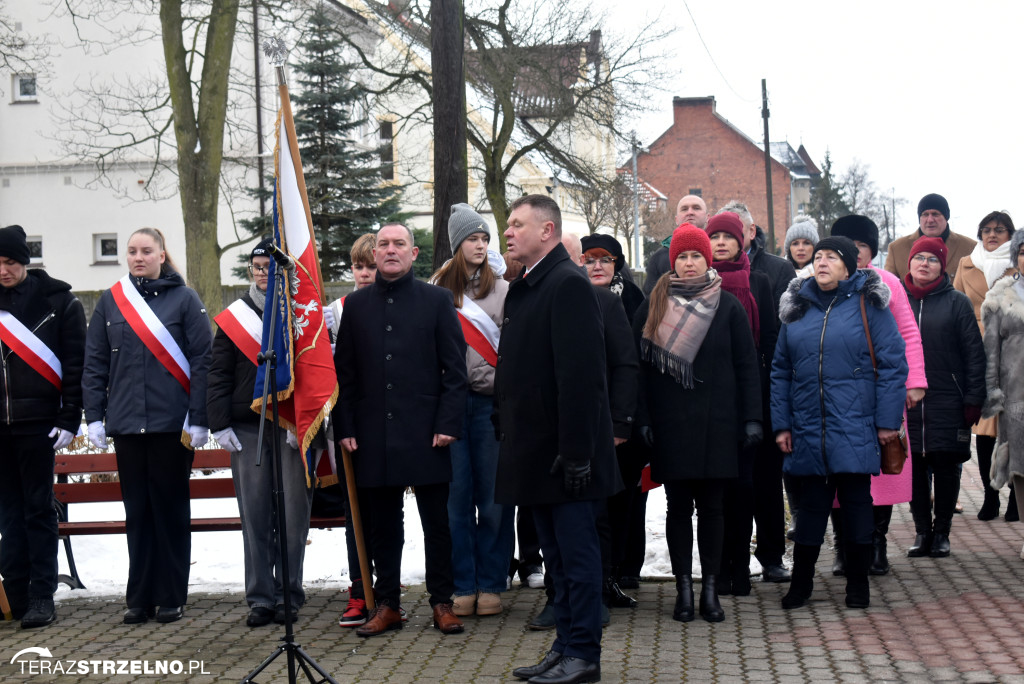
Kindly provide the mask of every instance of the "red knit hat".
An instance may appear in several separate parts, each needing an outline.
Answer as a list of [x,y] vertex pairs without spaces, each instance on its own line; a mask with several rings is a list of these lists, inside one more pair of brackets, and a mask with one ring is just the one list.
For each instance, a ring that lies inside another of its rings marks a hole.
[[705,259],[710,269],[712,262],[710,240],[706,232],[689,223],[685,223],[674,230],[669,250],[670,262],[670,270],[674,269],[675,261],[680,253],[686,251],[699,251]]
[[946,271],[947,252],[948,252],[945,242],[940,237],[932,237],[922,236],[915,241],[912,245],[908,259],[908,268],[915,255],[922,252],[927,252],[935,255],[940,261],[943,273]]
[[715,233],[720,232],[726,232],[734,237],[742,248],[744,241],[744,227],[742,222],[738,215],[732,212],[725,211],[715,215],[708,220],[706,227],[706,233],[709,237]]

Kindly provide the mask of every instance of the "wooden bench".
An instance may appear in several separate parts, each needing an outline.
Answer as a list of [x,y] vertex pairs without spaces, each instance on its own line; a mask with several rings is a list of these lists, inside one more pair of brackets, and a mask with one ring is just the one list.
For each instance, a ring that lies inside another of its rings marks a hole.
[[[67,584],[71,589],[85,588],[81,581],[75,564],[70,538],[75,535],[125,534],[125,521],[71,521],[68,514],[70,504],[122,501],[119,481],[105,482],[69,482],[69,476],[117,473],[116,453],[97,453],[65,454],[57,453],[55,463],[56,480],[54,487],[59,517],[59,535],[65,549],[70,575],[58,575],[58,581]],[[236,494],[230,468],[230,454],[222,449],[200,449],[195,451],[192,471],[214,472],[216,476],[194,477],[190,479],[190,496],[191,500],[204,499],[235,498]],[[192,518],[191,527],[192,532],[241,530],[240,517],[216,517],[212,518]],[[310,528],[332,528],[345,526],[345,516],[333,517],[313,516],[310,521]]]

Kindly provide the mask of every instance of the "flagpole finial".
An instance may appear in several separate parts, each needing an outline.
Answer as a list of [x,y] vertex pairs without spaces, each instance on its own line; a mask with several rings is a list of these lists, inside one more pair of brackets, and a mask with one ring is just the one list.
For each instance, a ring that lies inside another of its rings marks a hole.
[[284,67],[286,62],[288,51],[287,47],[283,39],[278,36],[269,36],[263,40],[263,50],[265,55],[275,69],[279,84],[285,83],[285,76]]

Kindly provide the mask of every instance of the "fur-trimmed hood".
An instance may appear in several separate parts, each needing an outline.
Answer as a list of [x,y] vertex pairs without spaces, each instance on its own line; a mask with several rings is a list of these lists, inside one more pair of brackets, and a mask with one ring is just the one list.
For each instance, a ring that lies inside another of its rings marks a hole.
[[[795,277],[789,284],[780,301],[779,316],[782,323],[787,324],[798,320],[804,316],[810,306],[821,306],[818,296],[819,292],[818,286],[813,276],[806,278]],[[892,297],[888,286],[884,284],[879,274],[872,269],[859,269],[852,277],[839,283],[838,295],[848,297],[863,292],[867,303],[880,310],[887,308]]]
[[1001,278],[995,282],[986,295],[981,308],[982,318],[988,313],[993,314],[1000,311],[1004,316],[1010,316],[1024,322],[1024,300],[1015,288],[1015,284],[1019,282],[1019,278],[1014,275]]

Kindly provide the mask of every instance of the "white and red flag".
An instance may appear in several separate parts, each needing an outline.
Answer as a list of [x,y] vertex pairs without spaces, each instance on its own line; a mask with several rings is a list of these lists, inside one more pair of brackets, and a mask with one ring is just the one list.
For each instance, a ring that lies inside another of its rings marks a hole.
[[[328,332],[323,316],[323,291],[318,256],[287,86],[283,82],[279,86],[281,105],[276,124],[274,213],[274,244],[294,261],[294,267],[287,271],[283,280],[274,276],[279,267],[272,259],[269,275],[261,349],[276,349],[277,402],[281,424],[296,435],[306,470],[308,485],[316,479],[313,470],[316,461],[310,457],[310,442],[329,416],[337,400],[338,388]],[[264,406],[262,392],[265,365],[258,369],[252,408],[258,412],[264,410],[271,416],[271,405]],[[277,306],[277,323],[274,330],[270,329],[270,309]]]

